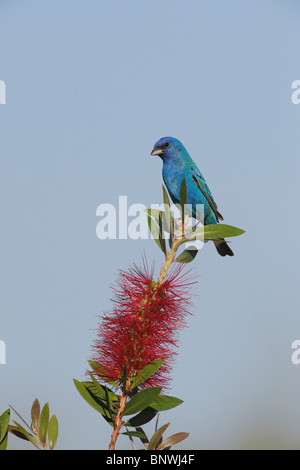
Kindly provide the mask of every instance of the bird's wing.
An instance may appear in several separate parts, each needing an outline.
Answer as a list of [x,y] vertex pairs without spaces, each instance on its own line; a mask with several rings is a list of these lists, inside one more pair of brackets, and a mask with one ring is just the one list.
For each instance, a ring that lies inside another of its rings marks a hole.
[[203,176],[198,169],[193,166],[191,168],[192,175],[192,179],[195,185],[199,188],[206,199],[215,215],[218,220],[223,220],[223,216],[219,213],[217,205],[214,200],[205,180]]

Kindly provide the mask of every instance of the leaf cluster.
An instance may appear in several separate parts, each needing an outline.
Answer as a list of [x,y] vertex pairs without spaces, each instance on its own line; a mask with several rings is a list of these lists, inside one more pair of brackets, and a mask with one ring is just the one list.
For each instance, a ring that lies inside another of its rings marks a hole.
[[[169,253],[168,248],[165,240],[169,238],[169,245],[171,250],[176,242],[176,251],[182,245],[188,242],[192,242],[198,240],[205,241],[238,236],[246,231],[233,226],[219,223],[202,226],[199,226],[199,222],[188,230],[184,215],[187,199],[187,192],[186,181],[184,177],[181,185],[180,194],[180,200],[178,206],[181,216],[176,220],[172,215],[170,201],[166,190],[164,186],[162,187],[163,191],[163,204],[164,210],[152,209],[146,209],[148,224],[151,233],[155,241],[166,257]],[[176,257],[175,261],[181,263],[190,263],[196,256],[199,250],[194,246],[190,246],[185,249]],[[175,229],[176,225],[183,227],[179,234]]]
[[[169,423],[156,430],[153,436],[149,440],[141,426],[149,422],[162,411],[169,410],[183,403],[181,399],[171,396],[161,394],[161,387],[152,387],[141,389],[140,386],[160,368],[164,360],[157,360],[146,365],[138,374],[131,384],[126,404],[122,414],[123,426],[126,430],[120,433],[129,437],[134,447],[133,437],[139,438],[148,450],[169,448],[187,437],[189,433],[178,433],[162,441],[162,435],[169,425]],[[126,375],[123,379],[123,384],[119,385],[115,382],[111,382],[107,385],[99,382],[96,377],[98,374],[98,379],[103,379],[100,373],[105,371],[104,367],[97,363],[89,361],[94,373],[88,371],[91,381],[81,381],[74,379],[74,383],[79,393],[85,401],[104,417],[103,418],[114,428],[121,396],[125,391]],[[110,385],[120,390],[121,394],[117,394],[117,390],[114,391],[107,386]]]
[[[11,405],[0,417],[0,450],[5,450],[7,447],[8,433],[10,433],[17,437],[25,440],[31,442],[34,446],[40,450],[53,450],[57,442],[58,434],[58,422],[56,416],[54,415],[50,418],[49,404],[47,403],[43,406],[42,411],[38,399],[35,399],[31,408],[31,424],[29,425]],[[9,424],[10,418],[10,408],[14,411],[21,420],[23,424],[20,423],[13,420],[13,425]]]

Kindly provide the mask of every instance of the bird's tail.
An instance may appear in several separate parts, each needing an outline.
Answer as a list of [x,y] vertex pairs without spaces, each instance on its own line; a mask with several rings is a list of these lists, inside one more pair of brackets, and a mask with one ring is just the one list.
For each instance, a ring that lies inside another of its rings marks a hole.
[[234,254],[233,252],[228,245],[226,241],[222,238],[218,239],[213,240],[213,241],[218,252],[221,256],[226,256],[226,255],[230,256],[234,256]]

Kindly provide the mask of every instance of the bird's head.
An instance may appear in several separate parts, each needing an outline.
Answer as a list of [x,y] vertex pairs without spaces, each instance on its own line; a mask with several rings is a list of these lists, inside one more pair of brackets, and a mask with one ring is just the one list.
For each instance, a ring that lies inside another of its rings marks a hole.
[[183,152],[181,151],[185,149],[184,148],[183,144],[177,139],[173,137],[162,137],[161,139],[157,141],[151,153],[151,155],[157,155],[161,157],[163,159],[172,157],[179,152]]

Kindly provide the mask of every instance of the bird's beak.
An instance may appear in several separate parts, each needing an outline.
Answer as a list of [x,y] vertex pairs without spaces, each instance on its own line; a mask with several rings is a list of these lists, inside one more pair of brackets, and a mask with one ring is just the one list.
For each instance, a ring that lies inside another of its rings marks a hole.
[[163,152],[163,150],[159,148],[154,148],[152,152],[151,153],[152,156],[159,155],[161,155]]

